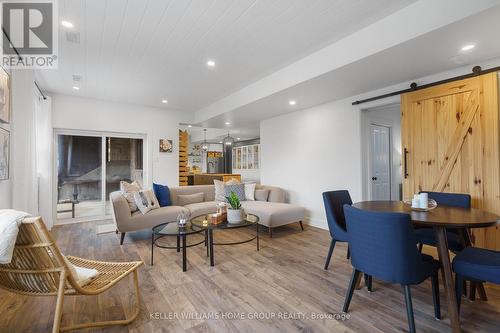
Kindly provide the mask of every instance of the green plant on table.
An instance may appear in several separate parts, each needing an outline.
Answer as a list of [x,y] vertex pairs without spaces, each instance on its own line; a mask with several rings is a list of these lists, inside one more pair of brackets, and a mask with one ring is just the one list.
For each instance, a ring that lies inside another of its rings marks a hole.
[[238,197],[234,191],[232,191],[229,196],[226,196],[226,198],[228,202],[231,207],[231,209],[240,209],[241,207],[241,203]]

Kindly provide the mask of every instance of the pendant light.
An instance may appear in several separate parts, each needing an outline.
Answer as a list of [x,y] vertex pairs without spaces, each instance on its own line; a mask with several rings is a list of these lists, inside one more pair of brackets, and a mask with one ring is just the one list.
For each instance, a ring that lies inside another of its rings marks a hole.
[[209,146],[206,140],[206,133],[207,129],[204,129],[204,141],[202,145],[201,144],[201,148],[203,151],[207,151],[209,148]]
[[229,130],[228,131],[227,137],[224,138],[223,143],[226,146],[231,146],[234,142],[235,141],[234,138],[230,137]]

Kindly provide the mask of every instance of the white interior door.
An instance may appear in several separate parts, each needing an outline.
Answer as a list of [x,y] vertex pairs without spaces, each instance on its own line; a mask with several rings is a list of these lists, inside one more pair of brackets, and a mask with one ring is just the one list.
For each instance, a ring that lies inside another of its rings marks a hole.
[[370,125],[371,149],[370,153],[371,159],[371,170],[370,174],[371,180],[371,200],[391,200],[391,177],[390,140],[390,129],[389,127],[372,124]]

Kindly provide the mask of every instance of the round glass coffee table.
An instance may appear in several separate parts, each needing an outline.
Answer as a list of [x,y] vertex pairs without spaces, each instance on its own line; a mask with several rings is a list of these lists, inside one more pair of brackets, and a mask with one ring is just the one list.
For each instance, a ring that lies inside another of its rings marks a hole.
[[[207,253],[210,257],[210,266],[215,266],[214,255],[214,245],[235,245],[249,242],[256,240],[257,251],[259,251],[259,217],[251,214],[247,214],[243,221],[238,223],[229,223],[225,221],[215,224],[211,222],[211,214],[194,217],[190,221],[195,228],[202,228],[207,231],[208,243]],[[214,242],[214,238],[213,234],[214,230],[230,230],[239,229],[242,228],[255,228],[255,236],[245,240],[234,242],[224,242],[226,243],[218,242],[219,243]]]
[[[152,228],[151,259],[151,265],[154,265],[154,247],[169,249],[176,249],[178,253],[182,250],[182,260],[183,272],[187,271],[187,253],[187,248],[199,245],[203,243],[207,246],[207,229],[198,227],[189,222],[188,222],[183,226],[179,226],[178,222],[166,222],[158,225]],[[204,232],[206,233],[203,241],[191,244],[187,244],[186,236]],[[177,246],[168,246],[159,244],[158,240],[164,237],[168,237],[169,235],[177,238]]]

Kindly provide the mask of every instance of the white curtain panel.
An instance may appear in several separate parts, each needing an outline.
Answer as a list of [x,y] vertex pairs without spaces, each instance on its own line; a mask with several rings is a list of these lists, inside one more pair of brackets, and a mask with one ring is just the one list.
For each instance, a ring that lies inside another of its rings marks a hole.
[[34,74],[33,70],[12,70],[12,121],[11,144],[12,196],[12,208],[32,214],[37,215],[38,211],[37,202],[38,196],[36,176],[35,137],[35,97]]
[[45,100],[37,93],[35,103],[35,128],[36,136],[35,145],[36,167],[37,189],[37,199],[38,213],[43,219],[50,230],[53,224],[53,159],[53,141],[52,118],[52,112],[51,108],[52,102],[51,97],[47,97]]

